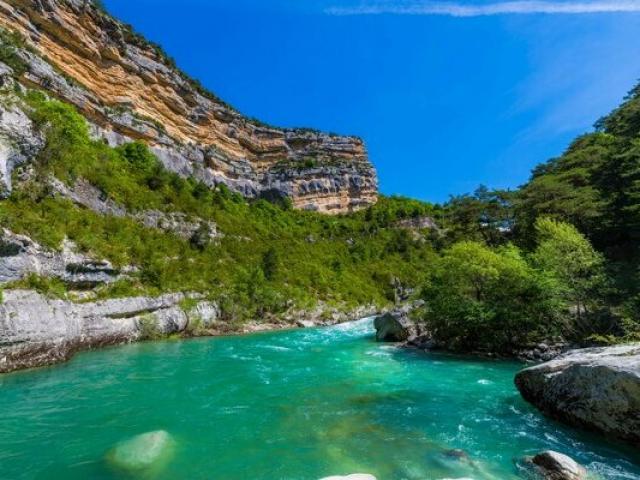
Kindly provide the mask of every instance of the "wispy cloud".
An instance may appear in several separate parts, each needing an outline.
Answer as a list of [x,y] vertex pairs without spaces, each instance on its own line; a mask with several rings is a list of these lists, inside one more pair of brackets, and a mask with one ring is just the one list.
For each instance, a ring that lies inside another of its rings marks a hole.
[[430,1],[395,3],[364,3],[358,6],[350,7],[331,7],[326,10],[327,14],[338,15],[375,15],[382,14],[405,15],[438,15],[460,17],[467,17],[518,14],[577,14],[600,13],[633,12],[640,12],[640,0],[605,0],[583,1],[551,1],[529,0],[518,0],[516,1],[506,1],[483,4],[468,4],[453,2],[434,2]]

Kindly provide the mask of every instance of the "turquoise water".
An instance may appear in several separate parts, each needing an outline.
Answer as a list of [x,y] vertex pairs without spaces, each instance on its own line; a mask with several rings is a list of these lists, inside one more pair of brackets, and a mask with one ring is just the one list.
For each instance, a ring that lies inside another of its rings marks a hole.
[[[511,379],[521,365],[510,362],[489,362],[400,350],[373,342],[371,321],[362,321],[337,327],[222,338],[140,344],[81,354],[64,366],[0,377],[0,479],[96,480],[137,478],[207,480],[316,480],[324,476],[360,472],[375,474],[379,480],[418,480],[468,478],[479,480],[520,478],[513,459],[549,448],[567,453],[606,479],[640,479],[640,458],[633,451],[563,427],[540,416],[518,396]],[[113,446],[133,436],[160,429],[169,433],[176,451],[161,468],[134,475],[116,471],[106,459]],[[452,455],[450,449],[463,449],[469,458]]]

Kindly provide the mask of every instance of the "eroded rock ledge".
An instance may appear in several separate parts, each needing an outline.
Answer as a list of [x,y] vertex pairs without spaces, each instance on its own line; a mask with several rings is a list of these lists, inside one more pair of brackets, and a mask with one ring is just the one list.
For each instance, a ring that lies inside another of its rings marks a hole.
[[207,336],[322,325],[330,325],[368,316],[373,313],[374,307],[361,307],[349,312],[340,312],[321,305],[311,311],[290,312],[277,319],[237,324],[224,320],[217,304],[194,295],[186,295],[181,293],[169,294],[158,297],[132,297],[80,303],[54,298],[50,298],[31,290],[5,290],[0,301],[0,373],[50,365],[67,361],[78,351],[179,334],[185,336]]
[[[94,134],[115,145],[134,140],[146,142],[166,167],[184,176],[192,176],[212,186],[222,183],[247,197],[290,197],[297,208],[337,213],[360,209],[375,202],[377,198],[377,178],[362,141],[355,137],[340,136],[302,129],[277,129],[249,120],[204,90],[176,69],[167,58],[145,40],[86,0],[0,0],[0,26],[21,33],[33,51],[25,49],[20,53],[29,69],[19,80],[23,85],[40,88],[78,108],[93,125]],[[22,157],[15,156],[11,163],[22,162]]]
[[525,369],[517,374],[515,382],[523,397],[546,414],[565,423],[590,430],[640,446],[640,344],[632,344],[611,347],[574,350],[549,362]]
[[199,328],[211,328],[218,318],[218,308],[213,302],[199,301],[188,310],[180,305],[186,297],[182,294],[171,294],[155,298],[147,297],[126,298],[84,303],[75,303],[59,299],[48,298],[36,292],[27,290],[8,290],[3,293],[3,301],[0,305],[0,373],[57,363],[68,360],[78,350],[135,341],[154,335],[166,335],[185,331],[191,323]]

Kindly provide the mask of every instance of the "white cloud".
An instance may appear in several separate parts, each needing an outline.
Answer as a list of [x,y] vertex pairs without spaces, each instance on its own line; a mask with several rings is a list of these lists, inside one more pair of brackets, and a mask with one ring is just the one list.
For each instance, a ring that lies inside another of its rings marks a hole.
[[515,14],[576,14],[630,12],[640,12],[640,0],[604,0],[582,1],[552,1],[530,0],[518,0],[516,1],[506,1],[483,4],[467,4],[451,2],[433,2],[429,1],[416,3],[397,3],[377,4],[371,3],[353,7],[332,7],[326,10],[327,14],[338,15],[373,15],[382,14],[405,15],[439,15],[459,17],[468,17]]

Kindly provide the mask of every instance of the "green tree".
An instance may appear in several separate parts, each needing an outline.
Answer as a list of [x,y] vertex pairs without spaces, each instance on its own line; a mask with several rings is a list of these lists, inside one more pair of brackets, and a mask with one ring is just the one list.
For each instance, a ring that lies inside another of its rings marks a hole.
[[275,248],[271,247],[263,254],[262,259],[261,268],[263,273],[266,280],[270,281],[274,280],[278,272],[278,253]]
[[478,349],[507,352],[529,341],[555,333],[558,326],[558,301],[555,282],[529,265],[516,247],[510,245],[495,251],[478,242],[460,242],[447,249],[431,271],[423,293],[427,306],[426,323],[436,339],[443,342],[450,348],[463,350]]
[[505,243],[509,238],[514,223],[512,201],[513,193],[505,190],[489,190],[486,186],[481,186],[471,195],[463,195],[452,197],[445,207],[446,213],[448,235],[453,241],[468,240],[477,240],[496,246]]
[[603,305],[602,297],[606,282],[606,277],[604,267],[604,257],[594,249],[588,239],[577,230],[574,226],[548,218],[539,218],[535,225],[537,235],[538,245],[531,257],[535,266],[553,276],[557,281],[563,298],[575,313],[576,323],[579,330],[586,333],[594,331],[591,321],[593,313]]

